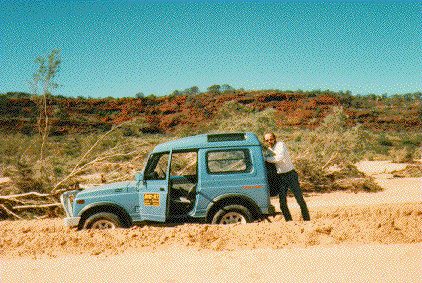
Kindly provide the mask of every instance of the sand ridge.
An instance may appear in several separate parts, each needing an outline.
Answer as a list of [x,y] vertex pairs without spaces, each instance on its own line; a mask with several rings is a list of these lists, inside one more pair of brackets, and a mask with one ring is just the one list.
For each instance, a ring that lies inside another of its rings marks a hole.
[[[307,247],[312,246],[359,243],[363,244],[374,243],[394,244],[403,243],[417,243],[422,241],[421,225],[422,215],[422,202],[416,203],[361,206],[312,208],[310,212],[313,218],[310,222],[299,221],[285,222],[281,216],[273,217],[266,221],[244,225],[239,224],[231,225],[189,224],[176,224],[135,226],[129,229],[119,229],[106,231],[92,230],[79,231],[62,226],[62,219],[56,219],[9,221],[0,222],[0,258],[28,257],[33,258],[84,254],[93,255],[116,255],[128,251],[151,251],[170,247],[175,245],[203,250],[211,250],[216,251],[265,248],[279,249],[287,247]],[[294,217],[299,219],[298,211],[294,210]]]

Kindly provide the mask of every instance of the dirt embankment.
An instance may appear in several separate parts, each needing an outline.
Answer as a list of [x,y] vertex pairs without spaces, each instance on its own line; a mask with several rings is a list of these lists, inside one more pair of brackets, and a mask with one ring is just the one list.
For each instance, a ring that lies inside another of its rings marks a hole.
[[[312,222],[295,221],[286,223],[280,216],[269,219],[273,222],[267,221],[245,225],[226,225],[191,224],[158,226],[146,225],[142,227],[135,226],[129,229],[121,229],[106,231],[78,231],[64,227],[61,219],[53,219],[25,221],[6,221],[0,222],[0,258],[28,257],[33,258],[83,254],[90,255],[114,255],[129,251],[142,251],[155,250],[176,245],[203,250],[236,250],[262,248],[280,249],[286,247],[305,247],[321,245],[345,244],[360,243],[358,244],[377,243],[390,244],[422,242],[421,224],[422,212],[422,202],[401,204],[382,204],[366,206],[352,206],[335,208],[325,207],[311,209]],[[298,211],[294,210],[295,216],[299,218]]]

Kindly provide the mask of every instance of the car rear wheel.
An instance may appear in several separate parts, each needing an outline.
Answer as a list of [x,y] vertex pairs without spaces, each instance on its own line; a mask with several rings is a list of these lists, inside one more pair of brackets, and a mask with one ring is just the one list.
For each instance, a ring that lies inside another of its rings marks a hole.
[[216,212],[211,222],[213,224],[232,224],[239,223],[244,224],[249,223],[253,221],[253,217],[250,211],[245,207],[241,205],[229,205],[221,208]]
[[122,224],[118,216],[112,213],[105,212],[102,212],[91,215],[85,222],[83,228],[86,229],[101,229],[99,230],[108,229],[113,229],[117,228],[122,227]]

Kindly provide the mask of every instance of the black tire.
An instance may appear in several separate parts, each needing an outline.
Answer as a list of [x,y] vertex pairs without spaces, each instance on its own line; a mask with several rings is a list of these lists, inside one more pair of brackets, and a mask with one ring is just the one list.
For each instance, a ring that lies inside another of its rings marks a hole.
[[250,211],[245,207],[241,205],[228,205],[219,209],[215,214],[212,219],[211,223],[214,224],[224,224],[245,223],[249,223],[253,221],[253,217]]
[[84,221],[83,229],[113,229],[123,227],[122,223],[119,217],[116,215],[112,213],[106,212],[101,212],[92,215],[86,219],[85,223]]

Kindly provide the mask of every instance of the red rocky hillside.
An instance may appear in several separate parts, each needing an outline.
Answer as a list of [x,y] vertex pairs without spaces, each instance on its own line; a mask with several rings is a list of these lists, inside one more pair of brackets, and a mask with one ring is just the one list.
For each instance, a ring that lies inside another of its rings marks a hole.
[[[190,95],[137,98],[105,98],[99,99],[52,97],[48,98],[48,110],[50,119],[52,136],[78,132],[105,131],[113,125],[135,118],[141,118],[142,123],[140,130],[145,133],[161,133],[174,131],[183,125],[197,129],[211,120],[226,102],[233,101],[243,105],[253,111],[261,111],[268,108],[276,109],[276,122],[285,127],[303,127],[312,128],[318,126],[333,106],[342,106],[349,117],[352,125],[360,123],[366,128],[379,131],[404,129],[409,130],[420,129],[422,125],[421,113],[421,94],[417,93],[390,97],[373,96],[353,96],[348,93],[322,92],[245,91],[235,90],[221,94],[206,93],[195,95]],[[7,133],[14,132],[29,134],[37,133],[37,120],[39,108],[37,104],[37,98],[24,93],[8,93],[0,96],[0,130]]]

